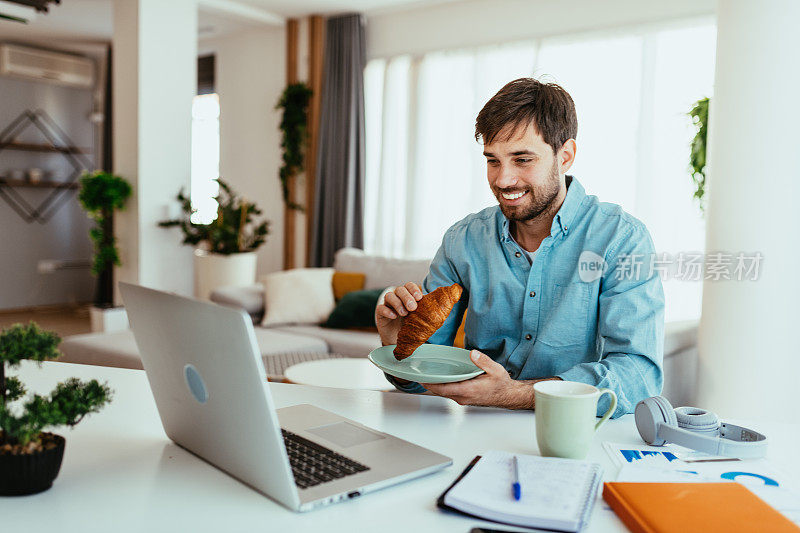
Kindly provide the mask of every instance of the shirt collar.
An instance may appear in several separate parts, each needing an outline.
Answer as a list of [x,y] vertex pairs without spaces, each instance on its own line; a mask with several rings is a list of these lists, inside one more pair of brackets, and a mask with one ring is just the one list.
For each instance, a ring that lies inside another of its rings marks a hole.
[[567,193],[564,202],[554,218],[551,228],[551,235],[555,236],[559,231],[563,231],[565,235],[568,234],[569,228],[575,218],[586,195],[585,190],[579,182],[572,176],[566,175],[567,185]]
[[[563,203],[553,220],[551,228],[551,236],[555,236],[561,232],[568,234],[570,225],[576,216],[586,194],[584,189],[577,179],[572,176],[566,175],[567,193]],[[500,238],[504,241],[511,241],[510,228],[509,221],[498,208],[502,218],[502,224],[500,230]]]

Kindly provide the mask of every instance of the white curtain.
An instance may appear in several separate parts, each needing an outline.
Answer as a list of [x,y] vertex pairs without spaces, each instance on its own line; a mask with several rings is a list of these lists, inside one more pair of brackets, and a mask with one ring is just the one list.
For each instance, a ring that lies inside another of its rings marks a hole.
[[[475,117],[486,101],[508,81],[529,75],[561,84],[575,100],[579,124],[576,161],[570,172],[601,200],[617,203],[647,224],[659,251],[671,257],[681,252],[704,250],[704,223],[693,198],[688,169],[689,144],[695,132],[686,113],[697,99],[712,95],[716,30],[714,24],[698,22],[678,27],[621,32],[604,36],[569,36],[477,49],[429,53],[420,57],[402,56],[370,61],[365,72],[367,174],[366,178],[365,249],[370,253],[400,257],[433,257],[445,230],[456,221],[495,202],[487,184],[481,145],[474,140]],[[664,280],[667,297],[667,320],[699,318],[701,283],[671,279],[668,273]]]

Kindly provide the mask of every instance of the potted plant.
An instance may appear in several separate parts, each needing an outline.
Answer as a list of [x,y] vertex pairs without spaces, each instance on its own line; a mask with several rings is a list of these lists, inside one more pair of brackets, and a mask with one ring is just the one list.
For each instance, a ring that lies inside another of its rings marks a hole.
[[16,324],[0,333],[0,496],[32,494],[49,489],[59,472],[65,446],[65,438],[42,430],[49,427],[64,426],[73,427],[83,419],[87,414],[97,412],[111,400],[111,391],[107,385],[96,381],[82,382],[75,378],[59,383],[47,397],[35,394],[26,397],[26,389],[18,378],[6,375],[6,368],[17,368],[23,360],[40,362],[60,357],[60,352],[56,349],[61,339],[54,333],[41,330],[34,322],[27,325]]
[[[114,266],[121,264],[114,234],[113,221],[114,210],[124,209],[125,202],[131,196],[131,185],[122,177],[103,171],[97,171],[93,173],[85,173],[80,180],[80,190],[78,199],[90,218],[95,221],[95,225],[90,231],[90,236],[94,244],[94,257],[91,271],[97,278],[94,306],[91,312],[92,326],[93,331],[106,331],[110,329],[124,329],[127,325],[127,317],[123,308],[114,308],[114,282],[113,278]],[[116,328],[109,325],[116,322]]]
[[227,182],[218,177],[219,192],[215,199],[218,203],[217,218],[209,224],[192,223],[191,216],[196,210],[192,207],[190,198],[181,191],[176,196],[181,205],[183,213],[181,218],[159,222],[160,227],[180,227],[184,236],[183,243],[195,246],[194,260],[195,278],[195,296],[207,299],[215,288],[226,285],[244,285],[254,283],[256,274],[256,250],[264,243],[269,232],[269,221],[257,218],[262,212],[256,205],[237,195]]

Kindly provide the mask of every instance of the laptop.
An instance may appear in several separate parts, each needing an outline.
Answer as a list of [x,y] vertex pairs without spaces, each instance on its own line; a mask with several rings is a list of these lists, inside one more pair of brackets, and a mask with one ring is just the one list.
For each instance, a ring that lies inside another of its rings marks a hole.
[[250,317],[245,311],[120,282],[123,299],[165,432],[175,443],[292,510],[305,511],[344,500],[438,471],[452,464],[452,459],[315,406],[306,404],[275,409]]

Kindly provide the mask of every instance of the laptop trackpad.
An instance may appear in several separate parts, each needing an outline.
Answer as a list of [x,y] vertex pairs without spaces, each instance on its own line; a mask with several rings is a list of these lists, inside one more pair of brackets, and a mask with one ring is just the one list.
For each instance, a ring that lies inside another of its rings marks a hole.
[[339,422],[309,429],[307,431],[339,446],[344,448],[362,444],[386,438],[384,436],[358,427],[347,422]]

